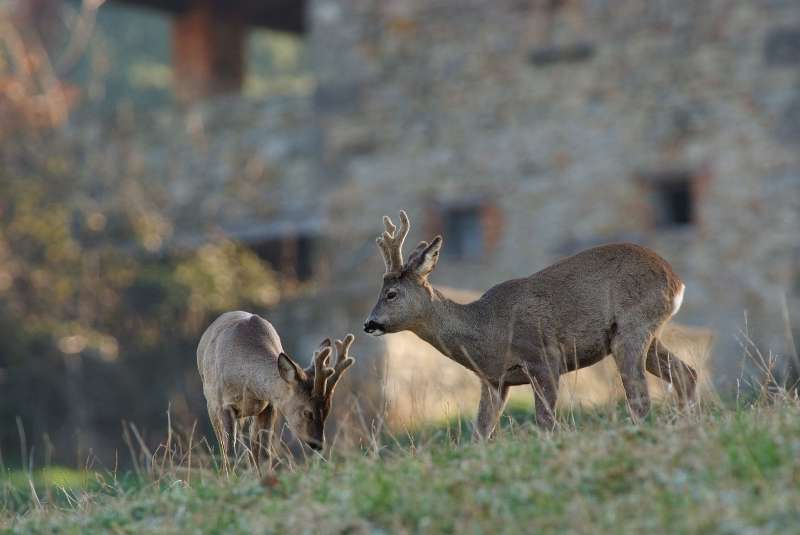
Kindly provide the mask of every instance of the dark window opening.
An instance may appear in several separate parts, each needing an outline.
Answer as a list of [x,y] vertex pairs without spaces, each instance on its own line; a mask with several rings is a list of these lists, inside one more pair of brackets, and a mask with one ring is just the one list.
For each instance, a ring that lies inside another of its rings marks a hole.
[[571,45],[559,46],[547,46],[535,49],[530,52],[529,57],[530,62],[535,66],[540,67],[545,67],[560,63],[577,63],[591,60],[596,52],[593,44],[589,43],[576,43]]
[[764,47],[764,54],[767,64],[773,66],[790,66],[800,64],[800,27],[790,27],[774,29],[768,33]]
[[692,225],[695,220],[695,203],[691,177],[687,175],[668,176],[653,183],[653,189],[655,201],[655,208],[656,225],[661,228]]
[[484,230],[482,220],[482,210],[480,206],[462,206],[446,208],[443,214],[443,229],[446,242],[443,251],[446,256],[456,259],[473,259],[478,258],[484,253]]
[[[791,285],[791,293],[795,296],[800,297],[800,248],[795,250],[792,274]],[[795,339],[800,340],[800,336]],[[798,327],[800,327],[800,323],[798,323]]]
[[311,235],[300,235],[284,236],[255,243],[250,246],[257,256],[269,264],[277,272],[286,277],[300,282],[309,280],[314,274],[314,254],[316,238]]

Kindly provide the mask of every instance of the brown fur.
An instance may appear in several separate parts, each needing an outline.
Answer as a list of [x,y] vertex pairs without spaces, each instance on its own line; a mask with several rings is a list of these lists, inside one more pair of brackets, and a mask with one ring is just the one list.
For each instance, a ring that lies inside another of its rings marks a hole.
[[334,369],[327,366],[332,349],[330,339],[324,340],[314,355],[311,365],[304,370],[283,351],[280,338],[271,324],[257,315],[241,311],[224,313],[211,324],[202,336],[197,349],[197,364],[202,380],[209,416],[226,460],[232,444],[235,448],[237,427],[247,417],[252,417],[251,430],[251,443],[258,466],[269,460],[276,410],[281,413],[296,436],[314,449],[322,449],[324,441],[324,422],[330,410],[334,389],[341,376],[355,361],[348,354],[354,337],[349,333],[343,341],[336,340],[337,357]]
[[674,385],[683,403],[693,398],[697,373],[674,356],[657,339],[661,328],[676,310],[684,286],[669,264],[650,249],[632,244],[611,244],[589,249],[562,260],[526,278],[510,280],[492,287],[480,299],[465,305],[450,301],[428,283],[428,276],[435,267],[442,241],[440,236],[419,245],[406,263],[402,263],[402,243],[410,227],[406,214],[401,211],[401,228],[398,234],[389,220],[386,232],[377,240],[387,265],[381,295],[365,325],[367,332],[390,333],[409,329],[441,352],[479,375],[483,383],[475,432],[483,438],[491,434],[506,400],[509,386],[532,383],[536,399],[536,422],[543,427],[552,428],[559,375],[591,365],[610,354],[614,356],[621,375],[632,416],[636,421],[648,413],[650,402],[644,374],[645,368]]

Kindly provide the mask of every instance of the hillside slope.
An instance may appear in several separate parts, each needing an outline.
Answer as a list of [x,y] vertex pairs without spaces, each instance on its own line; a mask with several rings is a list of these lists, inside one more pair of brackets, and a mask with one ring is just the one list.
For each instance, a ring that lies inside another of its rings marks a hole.
[[128,491],[86,495],[70,507],[59,509],[45,507],[20,516],[0,516],[9,533],[335,533],[456,532],[477,533],[537,532],[684,533],[796,532],[800,523],[800,410],[795,403],[728,412],[712,411],[682,419],[663,414],[638,428],[615,415],[585,419],[574,428],[545,435],[525,425],[505,429],[490,444],[454,443],[435,434],[415,445],[389,444],[375,451],[336,457],[332,462],[311,461],[309,466],[283,472],[263,486],[248,472],[228,479],[218,473],[193,474],[191,485],[174,478]]

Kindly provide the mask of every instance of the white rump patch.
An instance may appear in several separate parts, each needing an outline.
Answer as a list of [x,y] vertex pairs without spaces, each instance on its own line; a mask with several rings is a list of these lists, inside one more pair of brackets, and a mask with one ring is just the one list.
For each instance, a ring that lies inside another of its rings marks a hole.
[[679,310],[682,304],[685,288],[685,286],[682,282],[678,291],[673,299],[673,306],[671,315],[674,316]]

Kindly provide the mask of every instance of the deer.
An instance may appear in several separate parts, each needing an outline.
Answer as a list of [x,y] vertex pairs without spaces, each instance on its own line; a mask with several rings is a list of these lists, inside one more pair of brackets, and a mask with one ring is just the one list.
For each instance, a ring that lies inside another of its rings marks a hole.
[[333,368],[329,365],[332,351],[331,340],[326,337],[314,353],[310,365],[304,369],[284,352],[279,335],[271,323],[256,314],[243,311],[232,311],[220,315],[203,333],[197,348],[197,366],[201,377],[209,415],[226,467],[231,446],[235,449],[237,430],[246,418],[251,418],[250,439],[253,458],[257,469],[264,465],[270,470],[272,463],[271,448],[277,411],[283,416],[294,435],[314,451],[322,451],[324,444],[324,424],[330,412],[335,387],[345,372],[356,360],[348,354],[355,337],[350,333],[342,340],[335,340],[336,358]]
[[428,281],[437,264],[444,239],[439,235],[419,243],[404,263],[402,247],[411,225],[407,214],[401,210],[399,229],[388,216],[382,217],[385,229],[376,240],[386,267],[378,300],[365,322],[364,331],[375,336],[409,330],[449,358],[477,374],[481,381],[481,393],[473,434],[476,439],[491,438],[512,386],[530,384],[534,392],[536,425],[545,430],[554,430],[559,376],[594,364],[611,354],[620,373],[630,416],[637,423],[649,413],[650,401],[644,370],[668,382],[683,408],[694,401],[698,373],[673,354],[658,340],[662,328],[682,305],[685,286],[666,260],[650,249],[631,243],[614,243],[590,248],[561,260],[525,278],[512,279],[493,286],[474,302],[462,305],[448,299]]

